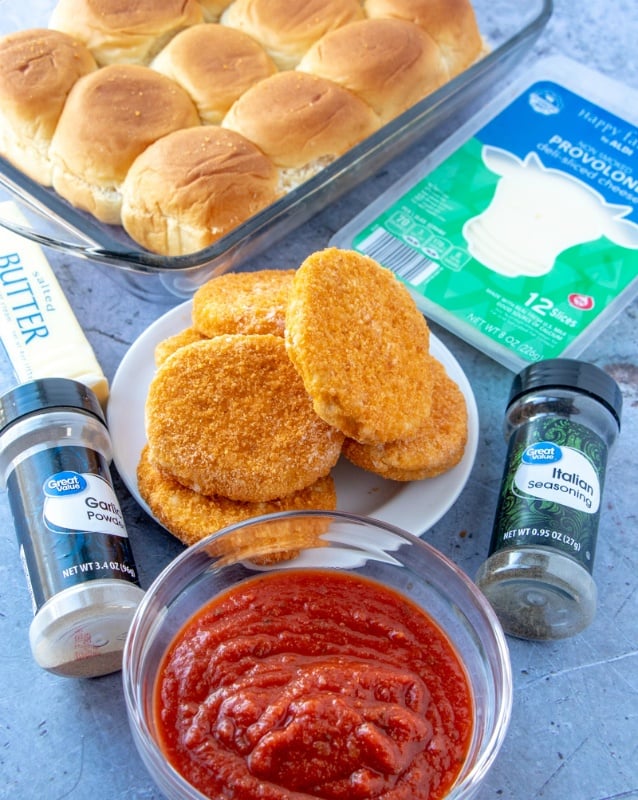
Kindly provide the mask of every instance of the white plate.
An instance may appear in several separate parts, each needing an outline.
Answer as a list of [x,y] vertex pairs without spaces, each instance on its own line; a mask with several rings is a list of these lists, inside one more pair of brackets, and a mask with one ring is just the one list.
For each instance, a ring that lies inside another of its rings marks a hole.
[[[450,377],[457,382],[466,399],[468,414],[468,440],[464,456],[455,468],[433,479],[404,483],[385,480],[358,468],[342,458],[333,471],[337,492],[339,510],[369,516],[395,525],[419,536],[439,520],[453,504],[466,484],[475,459],[478,441],[478,413],[475,398],[468,380],[457,361],[439,339],[431,335],[430,351],[445,367]],[[112,383],[107,415],[113,445],[115,466],[128,489],[146,511],[153,516],[138,492],[136,472],[139,457],[146,440],[144,414],[147,392],[155,371],[154,350],[159,342],[191,325],[191,300],[172,309],[150,326],[132,345],[122,360]]]

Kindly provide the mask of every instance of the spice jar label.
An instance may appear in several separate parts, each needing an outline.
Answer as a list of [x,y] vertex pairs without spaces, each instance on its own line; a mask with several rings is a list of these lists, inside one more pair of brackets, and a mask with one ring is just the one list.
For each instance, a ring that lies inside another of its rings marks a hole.
[[[47,600],[66,588],[90,581],[113,578],[138,583],[137,571],[118,501],[108,481],[108,464],[101,454],[85,447],[63,446],[35,453],[18,464],[8,478],[9,495],[25,570],[35,609],[41,608]],[[18,490],[20,485],[41,486],[42,490],[31,492],[25,500]],[[63,468],[51,473],[51,463],[59,465]],[[45,570],[38,569],[38,565],[47,565]]]
[[587,456],[572,447],[561,447],[553,442],[540,442],[531,445],[523,452],[519,466],[514,476],[514,486],[523,496],[526,492],[531,497],[558,503],[586,513],[594,513],[598,511],[600,500],[600,490],[598,477],[594,468]]
[[507,462],[508,466],[502,488],[490,552],[513,547],[550,547],[569,555],[591,572],[593,565],[603,480],[607,458],[607,446],[601,438],[587,427],[565,419],[547,417],[522,426],[512,435]]
[[45,523],[50,530],[60,533],[74,533],[79,530],[127,537],[123,515],[113,489],[108,482],[99,476],[88,473],[83,474],[72,471],[62,471],[48,477],[43,484],[44,501],[43,514]]

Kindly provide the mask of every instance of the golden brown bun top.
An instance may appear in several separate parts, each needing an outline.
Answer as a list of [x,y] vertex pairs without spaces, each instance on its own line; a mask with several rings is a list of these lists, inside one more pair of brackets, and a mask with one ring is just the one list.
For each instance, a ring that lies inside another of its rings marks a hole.
[[174,82],[151,69],[140,65],[123,64],[103,67],[77,81],[70,93],[60,118],[52,143],[51,152],[68,170],[92,183],[109,182],[117,183],[123,180],[131,163],[140,152],[157,139],[176,129],[200,124],[197,110],[186,92]]
[[206,23],[191,27],[177,34],[152,62],[152,67],[178,83],[187,91],[197,105],[202,121],[209,124],[218,124],[236,99],[253,84],[277,71],[276,66],[263,47],[254,39],[241,31],[213,23]]
[[299,64],[298,69],[320,75],[345,87],[368,103],[385,123],[443,84],[449,77],[440,49],[433,39],[418,26],[406,20],[380,18],[357,21],[341,27],[327,34],[312,46]]
[[244,93],[233,105],[224,120],[223,125],[240,133],[256,144],[280,167],[302,167],[318,159],[338,156],[375,131],[380,125],[379,118],[369,106],[357,96],[333,82],[312,74],[296,71],[283,71],[263,80]]
[[85,43],[92,52],[100,65],[122,62],[135,63],[147,63],[169,38],[183,28],[203,21],[203,12],[196,0],[58,0],[50,19],[50,27],[63,31]]
[[271,161],[254,145],[235,132],[215,126],[200,126],[173,132],[155,142],[136,159],[123,184],[123,223],[129,234],[148,249],[171,255],[178,255],[205,247],[258,211],[276,200],[278,173]]
[[437,43],[441,49],[451,77],[464,70],[480,56],[483,46],[482,40],[470,0],[364,0],[364,11],[371,18],[388,17],[409,20],[423,28]]
[[52,136],[68,94],[72,87],[79,78],[96,69],[96,62],[87,48],[62,32],[46,29],[29,29],[6,35],[0,41],[0,103],[3,115],[19,127],[24,126],[26,135],[48,138]]
[[[276,170],[271,161],[253,144],[237,133],[217,126],[196,126],[175,131],[159,139],[139,156],[127,179],[133,181],[141,179],[150,187],[153,183],[151,173],[156,174],[159,183],[179,192],[185,206],[198,205],[206,194],[223,185],[230,186],[237,176],[245,176],[256,182],[274,186],[276,182]],[[172,198],[163,198],[165,205],[170,205]]]
[[221,17],[224,24],[241,29],[261,42],[281,69],[286,69],[294,67],[309,47],[325,33],[347,23],[363,17],[363,11],[359,0],[271,0],[234,0]]

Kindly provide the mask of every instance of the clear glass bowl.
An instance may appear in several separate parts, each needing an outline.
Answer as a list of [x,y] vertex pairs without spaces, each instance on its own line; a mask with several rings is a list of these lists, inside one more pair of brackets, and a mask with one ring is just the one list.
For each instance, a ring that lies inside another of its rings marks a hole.
[[[212,276],[238,267],[248,259],[259,254],[400,154],[455,112],[466,107],[481,94],[509,77],[513,67],[532,46],[550,19],[553,8],[553,0],[472,0],[478,24],[486,45],[486,54],[472,66],[350,150],[315,176],[239,226],[206,249],[189,255],[169,257],[154,254],[138,246],[117,226],[104,225],[89,215],[72,207],[52,190],[39,185],[0,157],[0,185],[16,200],[27,219],[26,226],[0,216],[0,225],[48,247],[103,265],[135,295],[150,300],[189,298],[200,285]],[[24,28],[47,26],[55,0],[30,0],[3,10],[0,20],[0,35]]]
[[[449,637],[467,670],[472,690],[475,723],[468,756],[448,797],[452,800],[466,800],[474,795],[499,750],[509,723],[512,700],[512,680],[508,649],[503,631],[489,604],[473,582],[449,560],[425,542],[393,526],[364,517],[338,512],[282,512],[257,518],[230,527],[185,550],[154,581],[136,612],[127,638],[123,659],[123,683],[128,715],[135,744],[148,771],[169,800],[203,800],[203,795],[192,787],[167,762],[158,745],[153,714],[153,693],[159,665],[173,638],[195,612],[218,594],[263,571],[313,567],[341,570],[375,580],[402,593],[427,611]],[[290,553],[293,549],[298,555],[263,568],[253,559]],[[307,545],[319,525],[323,526],[321,547]]]

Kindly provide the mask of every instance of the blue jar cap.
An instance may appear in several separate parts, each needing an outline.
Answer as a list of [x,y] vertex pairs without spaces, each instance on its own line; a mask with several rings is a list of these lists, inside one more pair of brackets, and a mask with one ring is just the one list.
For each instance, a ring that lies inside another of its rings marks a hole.
[[96,394],[85,384],[67,378],[43,378],[16,386],[0,397],[0,434],[9,426],[24,417],[36,412],[57,409],[70,409],[79,410],[97,417],[102,423],[107,424],[103,412]]
[[515,376],[512,384],[508,405],[529,393],[557,388],[576,391],[589,396],[600,402],[613,414],[620,429],[623,398],[619,386],[613,378],[596,365],[576,359],[559,358],[544,360],[531,364]]

